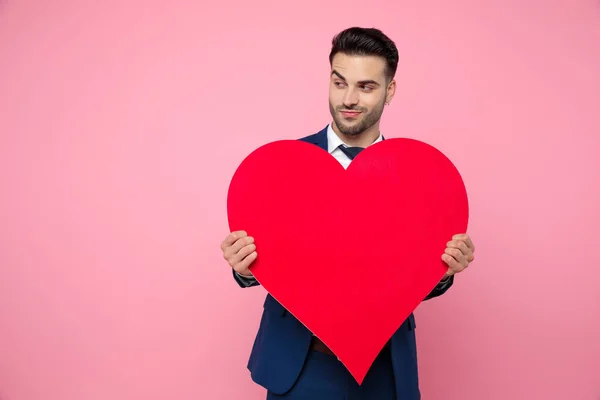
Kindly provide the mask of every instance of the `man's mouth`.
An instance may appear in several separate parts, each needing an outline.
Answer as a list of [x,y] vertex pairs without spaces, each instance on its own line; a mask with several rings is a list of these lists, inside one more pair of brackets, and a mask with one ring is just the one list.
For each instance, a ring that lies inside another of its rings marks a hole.
[[360,111],[342,110],[340,112],[344,118],[354,118],[360,114]]

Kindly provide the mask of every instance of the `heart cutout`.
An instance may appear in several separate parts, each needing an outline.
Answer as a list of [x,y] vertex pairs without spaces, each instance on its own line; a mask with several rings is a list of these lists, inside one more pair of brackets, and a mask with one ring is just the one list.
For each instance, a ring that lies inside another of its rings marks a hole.
[[345,170],[334,157],[316,145],[296,140],[281,140],[261,146],[243,160],[231,180],[227,202],[230,231],[244,230],[255,239],[258,256],[250,270],[269,293],[334,352],[359,384],[387,341],[444,276],[447,266],[440,258],[453,234],[466,232],[468,217],[467,193],[459,172],[448,158],[435,148],[420,141],[401,138],[381,141],[363,150]]

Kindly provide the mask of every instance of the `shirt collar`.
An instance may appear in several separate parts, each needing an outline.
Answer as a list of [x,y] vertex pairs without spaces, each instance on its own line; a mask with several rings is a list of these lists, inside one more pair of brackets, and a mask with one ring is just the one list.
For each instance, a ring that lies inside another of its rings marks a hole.
[[[342,139],[333,131],[332,127],[332,123],[330,123],[327,128],[327,133],[328,151],[331,155],[341,144],[347,147],[351,147],[342,141]],[[380,131],[379,137],[372,143],[374,144],[384,140]]]

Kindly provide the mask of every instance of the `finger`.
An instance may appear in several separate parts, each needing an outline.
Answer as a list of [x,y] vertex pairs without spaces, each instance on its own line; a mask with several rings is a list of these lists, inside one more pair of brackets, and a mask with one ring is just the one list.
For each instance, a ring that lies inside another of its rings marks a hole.
[[445,254],[447,254],[451,256],[455,259],[460,262],[460,260],[465,258],[465,256],[462,252],[462,251],[456,248],[446,248],[445,250]]
[[[448,247],[459,247],[463,253],[467,258],[467,262],[469,263],[474,261],[474,250],[475,252],[474,246],[471,240],[468,235],[464,234],[460,234],[458,235],[454,235],[454,240],[448,243]],[[454,246],[454,242],[462,242],[466,248],[462,245],[458,246]]]
[[442,259],[448,266],[450,271],[455,272],[457,272],[461,270],[461,266],[459,262],[450,255],[446,254],[442,254]]
[[239,273],[241,273],[247,271],[253,262],[257,259],[257,253],[258,252],[254,251],[244,258],[241,262],[236,265],[234,269]]
[[221,249],[224,251],[229,247],[230,247],[239,239],[247,236],[247,232],[239,230],[241,231],[235,231],[230,233],[224,240],[221,245]]
[[459,250],[454,248],[448,248],[445,250],[445,254],[450,256],[460,265],[461,269],[465,269],[468,264],[466,256]]
[[468,248],[472,251],[474,251],[474,245],[471,239],[468,234],[456,234],[458,235],[454,235],[452,239],[455,240],[461,240],[465,242]]
[[233,257],[235,257],[238,252],[244,247],[246,246],[254,243],[254,238],[250,236],[246,236],[239,239],[232,245],[225,250],[224,257],[229,260]]
[[243,247],[231,257],[229,261],[231,266],[233,267],[240,263],[243,259],[256,250],[256,245],[254,244],[250,244]]
[[467,245],[464,241],[460,240],[453,240],[447,243],[447,247],[451,248],[455,248],[461,251],[463,255],[469,255],[467,254],[471,252],[470,251]]
[[465,240],[466,243],[468,247],[471,251],[474,251],[475,249],[475,247],[470,237],[468,235]]

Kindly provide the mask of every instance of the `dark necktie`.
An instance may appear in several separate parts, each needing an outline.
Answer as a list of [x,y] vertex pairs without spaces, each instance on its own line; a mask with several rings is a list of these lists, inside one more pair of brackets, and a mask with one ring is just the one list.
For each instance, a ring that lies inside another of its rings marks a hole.
[[361,147],[347,147],[343,145],[340,145],[339,147],[341,151],[345,153],[352,161],[361,151],[365,149]]

